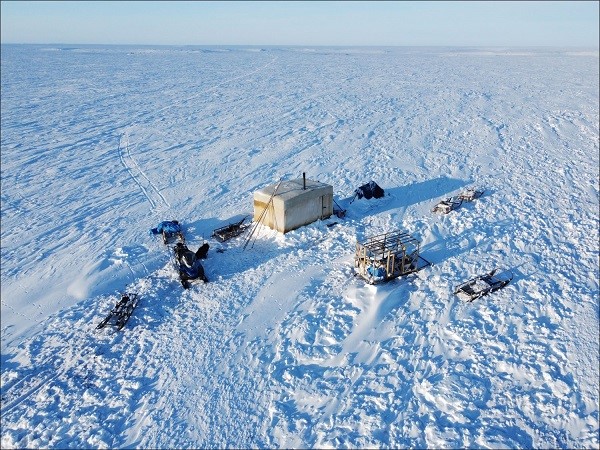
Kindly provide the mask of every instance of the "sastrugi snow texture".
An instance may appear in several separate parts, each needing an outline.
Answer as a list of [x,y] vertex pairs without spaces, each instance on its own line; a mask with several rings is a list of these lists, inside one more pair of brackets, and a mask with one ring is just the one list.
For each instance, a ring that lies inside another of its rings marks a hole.
[[[378,447],[599,448],[598,122],[598,52],[553,49],[156,47],[1,45],[1,295],[2,301],[1,448],[271,448]],[[212,230],[252,214],[252,192],[278,180],[298,178],[303,174],[334,187],[335,201],[348,211],[345,217],[316,222],[283,235],[259,226],[245,251],[242,236],[223,243],[210,238]],[[392,230],[404,230],[422,241],[421,254],[434,265],[374,288],[354,276],[353,258],[356,241]],[[147,231],[161,221],[179,219],[191,248],[210,240],[210,250],[203,264],[210,282],[182,290],[161,239]],[[516,276],[506,288],[469,303],[452,294],[458,284],[495,268],[510,269]],[[95,328],[125,290],[139,294],[139,303],[122,331]],[[472,186],[485,188],[483,197],[443,216],[430,213],[436,202]],[[374,179],[386,191],[384,198],[350,202],[357,186]]]

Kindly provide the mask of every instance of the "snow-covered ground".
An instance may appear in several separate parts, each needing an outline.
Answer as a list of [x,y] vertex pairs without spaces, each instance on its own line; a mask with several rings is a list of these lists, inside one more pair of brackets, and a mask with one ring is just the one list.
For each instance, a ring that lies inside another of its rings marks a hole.
[[[1,46],[1,292],[2,304],[1,447],[16,447],[220,447],[380,447],[599,448],[599,80],[597,51],[548,49],[391,48],[332,48],[25,46]],[[302,174],[334,186],[335,200],[349,210],[344,220],[333,217],[282,235],[261,226],[254,244],[243,250],[244,237],[221,244],[210,238],[212,230],[252,213],[252,192],[280,179],[300,178]],[[434,264],[415,274],[372,287],[354,276],[353,257],[356,240],[401,228],[422,241],[422,255]],[[148,230],[167,218],[180,220],[193,250],[206,240],[212,245],[204,265],[211,282],[181,289],[165,248]],[[511,270],[516,277],[505,289],[468,303],[452,294],[457,284],[497,267]],[[138,292],[142,299],[123,331],[94,329],[125,290]],[[473,185],[485,188],[484,196],[443,217],[430,210],[440,200]],[[384,199],[351,201],[354,189],[372,179],[387,191]]]

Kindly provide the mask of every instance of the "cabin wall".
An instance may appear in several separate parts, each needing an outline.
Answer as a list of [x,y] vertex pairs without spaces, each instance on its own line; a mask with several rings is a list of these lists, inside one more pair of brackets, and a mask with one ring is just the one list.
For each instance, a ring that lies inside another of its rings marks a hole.
[[278,230],[284,233],[308,224],[320,219],[329,218],[333,213],[332,205],[333,203],[333,194],[323,193],[317,193],[311,198],[306,198],[301,202],[297,202],[292,206],[284,205],[285,213],[285,222],[283,230]]
[[[330,185],[318,189],[306,190],[301,192],[296,196],[290,198],[284,199],[276,195],[271,201],[261,223],[282,233],[284,233],[311,223],[317,220],[328,218],[333,214],[333,189]],[[254,222],[259,220],[269,201],[270,197],[260,191],[254,193]]]

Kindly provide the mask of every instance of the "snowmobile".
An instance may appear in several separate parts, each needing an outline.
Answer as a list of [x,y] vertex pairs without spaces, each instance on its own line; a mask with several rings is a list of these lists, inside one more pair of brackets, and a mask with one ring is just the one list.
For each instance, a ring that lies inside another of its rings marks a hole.
[[472,301],[485,295],[503,288],[513,279],[513,273],[509,271],[498,273],[498,269],[495,269],[488,273],[471,279],[463,283],[456,288],[454,294],[466,299],[468,301]]
[[179,279],[184,289],[188,289],[191,281],[198,279],[208,282],[207,278],[200,260],[206,258],[210,244],[206,243],[195,252],[193,252],[186,246],[185,239],[181,225],[177,220],[162,221],[157,227],[150,230],[154,234],[161,234],[163,238],[163,243],[168,247],[171,261],[179,277]]
[[174,252],[175,264],[182,286],[187,290],[190,286],[190,281],[200,279],[206,283],[208,280],[204,272],[204,269],[201,263],[201,259],[206,259],[209,247],[208,243],[203,244],[196,252],[191,251],[184,243],[178,242],[174,247]]
[[138,294],[134,293],[123,293],[121,298],[102,322],[101,321],[95,329],[102,329],[109,323],[117,328],[117,330],[121,330],[125,325],[129,319],[138,303]]

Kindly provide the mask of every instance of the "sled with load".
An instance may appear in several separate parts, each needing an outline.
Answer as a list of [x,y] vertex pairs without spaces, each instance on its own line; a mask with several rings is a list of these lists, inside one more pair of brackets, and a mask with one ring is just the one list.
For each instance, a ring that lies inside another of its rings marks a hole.
[[334,214],[339,218],[344,218],[346,213],[346,210],[344,209],[333,199],[334,204],[333,209],[333,214]]
[[124,293],[114,307],[102,322],[101,321],[95,329],[102,329],[108,324],[112,325],[119,330],[123,328],[131,316],[138,303],[138,294],[134,293]]
[[431,211],[435,213],[447,214],[452,211],[458,208],[462,203],[462,199],[458,196],[450,197],[443,200],[438,203]]
[[467,300],[467,301],[471,301],[498,290],[509,284],[513,277],[513,273],[509,271],[498,273],[498,269],[495,269],[488,273],[471,279],[461,284],[455,289],[454,294]]
[[162,221],[156,228],[152,228],[151,231],[153,235],[161,234],[163,239],[163,243],[166,245],[174,241],[174,240],[178,240],[181,242],[185,242],[181,226],[177,220]]
[[458,199],[462,201],[470,202],[482,196],[484,192],[484,190],[477,189],[472,187],[467,189],[458,195]]
[[248,216],[245,216],[240,222],[232,223],[214,230],[211,236],[221,242],[224,242],[235,237],[240,235],[246,231],[250,227],[251,223],[244,223]]
[[356,243],[355,263],[356,275],[360,276],[370,284],[375,284],[415,272],[431,264],[420,255],[420,241],[403,231],[396,231],[374,236],[361,243]]
[[378,185],[374,181],[370,181],[370,182],[361,186],[354,191],[354,196],[352,200],[353,202],[356,198],[360,199],[364,198],[368,200],[372,198],[376,198],[376,199],[384,197],[384,190]]
[[455,196],[447,198],[439,202],[431,211],[435,213],[447,214],[451,211],[455,210],[461,206],[463,202],[470,202],[482,196],[485,190],[478,189],[473,187],[467,189],[459,194]]

